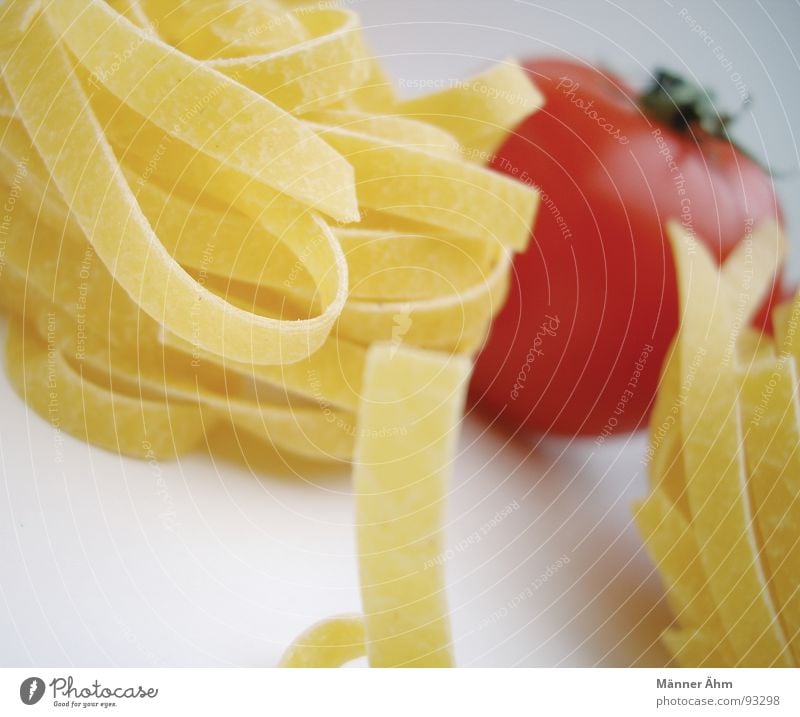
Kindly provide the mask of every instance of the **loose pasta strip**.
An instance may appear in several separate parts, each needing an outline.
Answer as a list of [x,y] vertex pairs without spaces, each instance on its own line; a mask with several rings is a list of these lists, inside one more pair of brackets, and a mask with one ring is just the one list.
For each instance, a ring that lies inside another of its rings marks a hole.
[[[453,662],[442,562],[437,560],[443,549],[441,530],[449,476],[452,470],[470,366],[467,359],[386,344],[376,344],[369,350],[365,371],[353,470],[360,577],[366,648],[371,667],[450,667]],[[320,629],[324,632],[342,627],[336,622]],[[309,642],[307,635],[297,642]]]
[[340,667],[349,662],[364,656],[366,649],[364,619],[359,615],[330,618],[315,624],[299,636],[285,652],[278,666],[294,668],[323,668]]

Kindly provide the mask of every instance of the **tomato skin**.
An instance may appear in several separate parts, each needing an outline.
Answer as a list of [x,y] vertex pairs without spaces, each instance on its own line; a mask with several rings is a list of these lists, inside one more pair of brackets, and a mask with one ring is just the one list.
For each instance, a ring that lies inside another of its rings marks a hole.
[[[556,59],[540,59],[524,65],[546,98],[545,108],[523,121],[490,162],[495,169],[540,187],[542,200],[529,249],[515,260],[510,296],[477,360],[470,393],[472,402],[512,427],[571,435],[611,435],[643,426],[651,408],[665,352],[678,326],[678,310],[674,268],[663,227],[673,217],[687,225],[722,261],[751,228],[767,217],[782,217],[771,181],[762,168],[726,141],[703,132],[680,131],[646,117],[637,104],[637,94],[617,77],[587,66]],[[559,328],[543,332],[542,323]]]

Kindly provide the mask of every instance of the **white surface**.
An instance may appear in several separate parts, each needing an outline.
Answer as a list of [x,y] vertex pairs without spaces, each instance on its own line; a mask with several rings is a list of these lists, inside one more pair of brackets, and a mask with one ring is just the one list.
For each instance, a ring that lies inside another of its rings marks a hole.
[[[52,428],[25,408],[3,377],[1,384],[0,457],[6,489],[1,500],[3,614],[0,629],[4,665],[273,665],[291,638],[318,618],[359,609],[352,510],[347,473],[298,478],[251,474],[246,468],[198,455],[159,465],[125,459],[55,434]],[[666,614],[647,614],[660,598],[659,587],[629,522],[629,504],[643,490],[638,444],[627,451],[622,444],[595,453],[573,446],[566,452],[551,442],[534,453],[496,433],[486,433],[478,419],[465,424],[450,502],[446,564],[459,665],[548,665],[629,664],[647,650]],[[525,589],[565,554],[571,560],[529,596]],[[491,529],[482,527],[504,508],[511,511]]]
[[[347,474],[292,476],[270,475],[199,454],[160,466],[129,460],[89,447],[65,435],[62,444],[49,425],[26,408],[1,375],[0,388],[0,665],[271,666],[289,640],[316,618],[360,608]],[[630,521],[630,504],[643,493],[642,438],[616,440],[597,450],[593,443],[507,444],[501,433],[485,433],[480,419],[466,420],[450,503],[448,581],[459,665],[660,665],[666,658],[654,641],[668,619],[658,583]],[[599,60],[634,79],[644,80],[647,68],[663,63],[717,87],[722,101],[735,108],[739,98],[729,73],[679,16],[682,2],[557,2],[368,0],[346,3],[363,14],[368,36],[398,80],[464,77],[498,58],[563,50]],[[739,128],[740,139],[777,170],[797,170],[798,154],[793,126],[800,111],[796,30],[800,25],[800,6],[791,2],[685,3],[723,48],[757,100]],[[800,206],[794,201],[800,182],[796,176],[779,183],[791,231],[800,225]],[[536,590],[525,590],[564,554],[571,560]],[[519,506],[483,536],[481,526],[516,500]]]

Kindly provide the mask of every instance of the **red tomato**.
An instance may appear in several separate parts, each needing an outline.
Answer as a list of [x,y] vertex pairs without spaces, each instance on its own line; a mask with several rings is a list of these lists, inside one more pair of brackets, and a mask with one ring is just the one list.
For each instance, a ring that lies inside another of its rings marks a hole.
[[674,267],[663,228],[668,219],[677,218],[710,246],[720,262],[760,220],[781,215],[772,184],[764,170],[711,128],[716,119],[707,95],[698,91],[677,109],[673,100],[684,89],[674,77],[663,75],[661,84],[671,91],[651,94],[645,111],[636,93],[619,78],[582,64],[556,59],[540,59],[524,65],[546,97],[545,107],[522,123],[491,160],[493,168],[541,188],[542,200],[529,251],[517,257],[508,303],[495,322],[488,342],[478,359],[471,388],[472,401],[510,425],[563,434],[609,435],[643,426],[654,397],[665,352],[677,328],[678,312]]

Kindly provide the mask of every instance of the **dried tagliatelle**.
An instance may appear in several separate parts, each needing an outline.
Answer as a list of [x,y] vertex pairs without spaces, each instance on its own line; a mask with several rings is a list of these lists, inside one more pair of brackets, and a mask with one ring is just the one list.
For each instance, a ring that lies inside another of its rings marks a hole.
[[114,451],[134,456],[167,457],[191,450],[225,423],[273,444],[280,452],[331,461],[352,459],[360,420],[363,374],[370,345],[385,341],[460,355],[475,351],[505,296],[512,254],[526,245],[538,199],[536,191],[475,163],[475,150],[489,148],[542,101],[519,66],[508,62],[440,94],[406,101],[398,99],[360,33],[357,15],[326,3],[308,5],[272,0],[12,0],[0,6],[0,190],[14,207],[4,218],[0,258],[0,306],[10,314],[7,347],[8,376],[30,406],[65,431]]
[[676,623],[664,633],[664,641],[680,666],[797,666],[800,662],[800,419],[797,370],[800,347],[795,337],[800,306],[800,297],[775,313],[776,339],[746,329],[779,264],[785,246],[779,229],[771,223],[756,228],[718,270],[706,249],[677,224],[669,226],[681,297],[681,326],[666,363],[651,426],[651,493],[637,509],[636,518],[648,549],[662,574]]
[[372,667],[449,667],[453,664],[442,567],[435,558],[443,551],[441,528],[448,475],[453,464],[470,366],[466,358],[377,343],[370,348],[365,369],[358,439],[353,471],[363,616],[339,616],[314,626],[296,640],[281,660],[284,666],[337,666],[366,654]]
[[453,660],[441,569],[433,559],[439,551],[446,477],[454,454],[470,361],[505,297],[512,254],[526,245],[539,198],[535,190],[488,170],[477,160],[542,101],[523,71],[509,62],[436,95],[400,101],[362,38],[356,14],[338,7],[265,0],[11,0],[0,7],[0,189],[8,199],[0,247],[0,305],[9,315],[6,362],[11,382],[32,408],[65,431],[105,448],[133,456],[170,457],[191,450],[219,428],[245,432],[285,453],[326,461],[352,461],[364,615],[340,617],[314,626],[297,640],[282,660],[286,666],[340,665],[366,653],[374,666],[449,666]]

